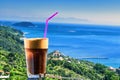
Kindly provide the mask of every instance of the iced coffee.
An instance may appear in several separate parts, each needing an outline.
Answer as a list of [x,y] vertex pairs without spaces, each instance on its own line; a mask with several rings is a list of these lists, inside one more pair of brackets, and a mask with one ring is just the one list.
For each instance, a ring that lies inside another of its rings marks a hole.
[[46,38],[33,38],[27,39],[28,38],[24,39],[25,50],[26,56],[27,70],[27,72],[28,76],[33,75],[39,75],[47,73],[46,72],[46,62],[47,58],[46,60],[47,56],[48,44],[48,39]]

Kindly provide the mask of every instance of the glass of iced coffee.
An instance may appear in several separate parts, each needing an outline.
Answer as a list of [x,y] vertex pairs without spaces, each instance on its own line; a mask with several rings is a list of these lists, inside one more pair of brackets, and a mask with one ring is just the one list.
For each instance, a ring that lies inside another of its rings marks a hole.
[[48,43],[48,38],[25,38],[24,40],[24,44],[26,57],[27,71],[28,78],[37,78],[44,77],[44,76],[46,72],[46,63],[47,57]]

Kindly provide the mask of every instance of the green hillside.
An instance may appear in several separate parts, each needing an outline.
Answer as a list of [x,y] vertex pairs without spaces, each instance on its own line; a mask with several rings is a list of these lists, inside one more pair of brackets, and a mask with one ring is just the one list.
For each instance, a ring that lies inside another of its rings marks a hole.
[[79,79],[88,80],[119,80],[120,76],[119,74],[114,71],[111,70],[106,66],[98,63],[96,64],[93,63],[88,61],[80,60],[68,57],[62,55],[61,52],[57,51],[53,51],[55,52],[51,52],[48,56],[48,62],[47,73],[57,75],[75,79],[75,78]]
[[[56,50],[48,54],[47,69],[47,73],[46,78],[45,80],[58,80],[58,76],[60,78],[62,78],[62,80],[81,80],[79,79],[88,80],[120,80],[120,75],[115,71],[110,70],[107,66],[100,64],[95,64],[91,62],[82,60],[75,59],[68,56],[64,56],[60,51]],[[25,56],[23,46],[23,40],[21,40],[21,38],[23,34],[22,32],[9,27],[1,26],[0,27],[0,71],[4,71],[4,74],[1,75],[6,75],[8,72],[10,75],[10,79],[7,80],[26,80],[27,78],[26,71]],[[53,78],[54,76],[54,79]]]
[[7,80],[22,80],[20,79],[25,80],[26,78],[26,72],[25,57],[23,47],[23,40],[19,40],[22,38],[23,33],[20,31],[9,27],[1,26],[0,27],[0,70],[4,71],[4,76],[6,72],[9,72],[10,74],[10,79]]
[[0,26],[0,27],[0,47],[4,50],[14,53],[23,53],[23,41],[19,39],[22,38],[23,34],[21,31],[8,27],[2,26]]

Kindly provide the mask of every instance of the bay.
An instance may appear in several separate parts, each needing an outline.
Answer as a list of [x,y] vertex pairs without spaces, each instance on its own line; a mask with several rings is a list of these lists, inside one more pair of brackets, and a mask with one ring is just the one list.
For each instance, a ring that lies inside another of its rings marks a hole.
[[[109,58],[104,60],[102,59],[94,59],[92,60],[88,59],[88,60],[96,63],[100,63],[104,64],[108,66],[111,66],[116,68],[120,66],[120,32],[120,28],[118,25],[117,27],[115,26],[95,25],[91,25],[79,24],[64,24],[54,23],[50,23],[48,29],[47,37],[49,38],[49,48],[48,52],[55,51],[53,50],[58,50],[62,52],[64,55],[69,56],[74,58],[85,57],[104,57]],[[32,38],[43,37],[45,24],[43,23],[32,22],[37,26],[33,27],[16,26],[12,26],[10,23],[9,25],[16,29],[21,30],[24,34],[24,36],[28,38]]]

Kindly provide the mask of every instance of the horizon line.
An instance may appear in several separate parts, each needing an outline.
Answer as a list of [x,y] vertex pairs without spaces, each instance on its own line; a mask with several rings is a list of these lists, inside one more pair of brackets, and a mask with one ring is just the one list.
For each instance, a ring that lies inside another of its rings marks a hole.
[[[120,25],[116,24],[105,24],[93,23],[79,23],[75,22],[77,23],[73,22],[74,23],[70,22],[59,22],[55,21],[57,22],[49,22],[51,25],[51,23],[54,24],[67,24],[80,25],[92,25],[105,26],[109,26],[120,27]],[[0,18],[0,21],[8,21],[21,22],[33,22],[42,23],[46,23],[42,21],[27,20],[1,20]]]

